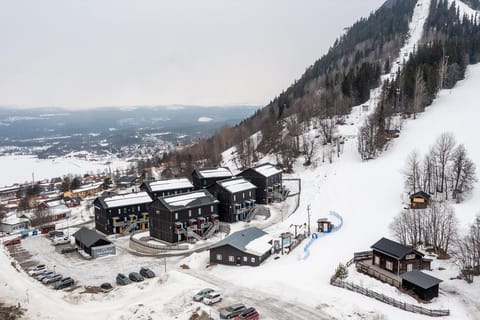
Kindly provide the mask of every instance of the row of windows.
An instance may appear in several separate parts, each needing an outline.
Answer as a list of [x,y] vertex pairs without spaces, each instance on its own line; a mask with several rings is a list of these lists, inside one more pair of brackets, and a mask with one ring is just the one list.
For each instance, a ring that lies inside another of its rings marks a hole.
[[[248,197],[250,197],[251,199],[252,195],[252,191],[249,191],[248,193]],[[245,199],[245,192],[242,192],[242,199]],[[236,194],[234,194],[233,197],[233,201],[236,201]]]
[[[222,261],[223,258],[222,254],[216,254],[216,260],[218,261]],[[231,262],[235,262],[235,257],[231,255],[228,256],[228,261]],[[256,258],[255,257],[251,257],[250,259],[251,263],[255,263],[256,262]],[[243,262],[248,262],[248,258],[247,256],[243,256]]]
[[[130,213],[135,211],[135,208],[133,207],[124,207],[123,209],[123,213]],[[137,206],[136,211],[138,212],[142,212],[141,207],[142,206]],[[121,214],[122,212],[122,208],[118,208],[117,211],[118,214]],[[112,213],[112,209],[109,209],[108,212],[111,213]]]
[[[210,213],[214,213],[215,211],[215,207],[216,206],[212,205],[210,207]],[[198,215],[201,215],[202,213],[202,208],[199,208],[196,210]],[[188,217],[192,217],[192,209],[189,209],[188,212]],[[177,212],[175,212],[175,220],[178,220],[179,216],[179,213]],[[207,213],[206,211],[205,213]]]

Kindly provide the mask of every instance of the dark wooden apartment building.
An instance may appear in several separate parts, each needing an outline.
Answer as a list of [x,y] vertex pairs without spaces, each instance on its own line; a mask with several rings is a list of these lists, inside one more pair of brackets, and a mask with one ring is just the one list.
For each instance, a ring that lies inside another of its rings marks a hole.
[[218,219],[218,200],[206,190],[197,190],[197,191],[176,195],[156,198],[149,207],[150,217],[150,235],[158,239],[171,243],[173,243],[187,240],[192,232],[200,236],[204,235],[209,229]]
[[218,168],[199,168],[195,169],[192,173],[192,179],[195,190],[204,189],[212,185],[217,181],[232,178],[233,176],[229,168],[220,167]]
[[160,180],[145,182],[140,185],[140,189],[147,192],[153,200],[154,198],[161,197],[179,194],[190,192],[194,190],[193,184],[186,178],[175,178],[177,179]]
[[245,170],[238,175],[248,180],[257,187],[256,196],[257,203],[264,204],[269,204],[275,201],[283,200],[286,197],[285,190],[282,184],[282,171],[276,168],[270,163],[259,165]]
[[230,178],[232,179],[220,180],[207,189],[219,200],[219,211],[220,221],[231,222],[243,221],[254,208],[256,201],[256,191],[257,187],[247,180],[242,177]]
[[94,202],[95,220],[95,229],[106,234],[120,234],[137,230],[141,230],[148,229],[149,225],[149,219],[148,206],[152,201],[147,192],[140,192],[136,193],[131,193],[127,194],[102,197],[98,197]]

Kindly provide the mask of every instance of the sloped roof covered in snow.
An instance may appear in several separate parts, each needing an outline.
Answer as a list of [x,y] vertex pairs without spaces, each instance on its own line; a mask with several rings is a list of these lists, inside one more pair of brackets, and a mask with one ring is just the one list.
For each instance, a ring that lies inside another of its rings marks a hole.
[[193,188],[193,184],[186,178],[178,178],[174,179],[162,180],[147,182],[144,184],[148,190],[150,192],[154,192],[172,190],[178,189]]
[[219,181],[216,182],[219,186],[233,194],[234,193],[250,190],[258,188],[257,187],[247,180],[241,177],[237,177],[237,178],[228,179]]
[[215,204],[219,202],[215,197],[206,190],[199,190],[197,191],[177,195],[158,198],[158,199],[165,207],[171,211],[188,208],[198,207],[202,206]]
[[221,167],[217,168],[209,168],[195,169],[194,172],[195,173],[201,178],[220,178],[225,177],[225,178],[229,177],[233,177],[233,175],[229,168],[225,167]]
[[282,170],[277,169],[276,167],[269,163],[264,163],[266,164],[258,165],[256,166],[245,170],[244,172],[250,170],[252,170],[263,176],[267,178],[277,174],[282,173]]
[[139,192],[137,193],[131,193],[120,195],[116,195],[108,197],[102,197],[96,198],[104,208],[114,208],[133,205],[138,205],[153,202],[147,192]]
[[110,244],[111,242],[101,235],[96,232],[91,230],[84,227],[83,227],[76,231],[73,235],[73,237],[81,243],[87,247],[90,247],[95,244],[101,245]]
[[223,240],[211,247],[211,249],[221,247],[227,245],[231,246],[243,252],[245,252],[260,256],[264,254],[273,246],[268,243],[272,238],[265,232],[255,227],[250,228],[246,229],[235,232]]

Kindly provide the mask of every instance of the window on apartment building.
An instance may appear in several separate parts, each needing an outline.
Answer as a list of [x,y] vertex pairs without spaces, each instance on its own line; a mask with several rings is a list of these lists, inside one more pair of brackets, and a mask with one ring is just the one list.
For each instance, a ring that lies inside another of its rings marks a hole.
[[118,214],[121,214],[121,209],[119,207],[118,212]]
[[188,210],[188,216],[191,217],[192,215],[192,214],[191,210]]
[[140,212],[141,212],[141,207],[139,206],[137,206],[137,211]]
[[236,195],[233,195],[233,201],[236,201]]
[[216,259],[217,261],[221,261],[222,259],[222,254],[216,254]]
[[393,269],[393,263],[390,261],[386,261],[386,269],[392,271]]
[[234,256],[229,256],[228,258],[229,262],[235,262]]
[[175,220],[178,220],[178,212],[176,212],[175,215]]
[[214,213],[214,205],[211,205],[211,213]]
[[253,196],[252,195],[252,191],[249,191],[249,197]]
[[200,216],[202,212],[201,208],[198,208],[198,213]]

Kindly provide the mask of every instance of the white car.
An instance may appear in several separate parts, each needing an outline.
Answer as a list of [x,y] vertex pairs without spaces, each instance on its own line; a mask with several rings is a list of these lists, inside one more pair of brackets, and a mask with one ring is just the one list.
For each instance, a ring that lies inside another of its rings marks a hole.
[[39,275],[44,272],[46,271],[46,266],[42,264],[43,265],[38,265],[28,272],[29,275],[31,276],[35,276]]
[[54,245],[67,244],[71,243],[70,242],[70,237],[66,236],[64,237],[57,237],[53,238],[52,242],[53,242]]
[[219,292],[212,292],[208,294],[203,298],[203,303],[207,305],[211,305],[219,302],[222,301],[223,298],[221,293]]

